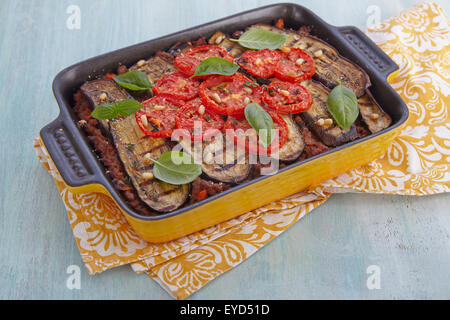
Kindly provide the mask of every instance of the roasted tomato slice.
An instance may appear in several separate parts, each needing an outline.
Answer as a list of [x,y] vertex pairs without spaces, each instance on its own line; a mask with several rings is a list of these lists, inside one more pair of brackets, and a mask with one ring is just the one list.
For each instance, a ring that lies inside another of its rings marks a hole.
[[202,103],[200,99],[196,99],[182,106],[178,111],[175,117],[176,128],[179,129],[187,130],[190,137],[194,137],[195,122],[201,122],[202,137],[205,139],[209,138],[217,134],[218,131],[222,130],[224,126],[224,122],[220,115],[206,108]]
[[288,135],[288,130],[287,125],[280,115],[272,111],[268,111],[273,120],[275,129],[278,133],[278,144],[274,139],[269,147],[264,146],[259,140],[256,130],[254,130],[245,118],[237,119],[231,116],[228,117],[224,127],[228,138],[232,138],[240,149],[245,149],[248,153],[269,155],[278,150],[286,143]]
[[290,113],[294,114],[302,112],[310,108],[313,101],[311,94],[306,88],[299,84],[286,82],[273,82],[265,88],[263,97],[264,101],[268,106],[271,109],[279,113],[286,114]]
[[175,116],[179,109],[184,105],[184,101],[181,100],[168,95],[158,95],[142,103],[144,107],[135,113],[136,121],[142,132],[148,136],[155,138],[170,137],[175,127]]
[[275,77],[283,81],[288,81],[294,83],[309,79],[314,75],[315,71],[315,63],[311,56],[306,53],[300,49],[296,48],[289,48],[289,52],[278,52],[280,58],[280,62],[279,66],[275,71]]
[[200,84],[198,80],[193,79],[189,79],[187,76],[180,72],[176,72],[164,76],[159,80],[153,88],[154,95],[166,94],[174,96],[176,98],[187,101],[195,98],[198,94],[198,88]]
[[218,46],[214,45],[204,45],[197,47],[193,48],[181,53],[176,57],[174,61],[174,65],[182,72],[188,76],[192,76],[195,72],[200,62],[209,57],[219,57],[227,60],[233,62],[233,56],[224,49]]
[[200,86],[199,93],[203,104],[208,108],[220,114],[242,116],[245,108],[249,103],[254,102],[261,104],[262,100],[262,89],[257,86],[253,86],[251,81],[246,77],[239,73],[237,73],[231,76],[212,76],[204,81]]
[[268,49],[258,50],[259,51],[248,50],[242,54],[238,62],[239,65],[249,73],[255,77],[266,78],[271,77],[280,64],[280,59],[279,55],[276,51]]

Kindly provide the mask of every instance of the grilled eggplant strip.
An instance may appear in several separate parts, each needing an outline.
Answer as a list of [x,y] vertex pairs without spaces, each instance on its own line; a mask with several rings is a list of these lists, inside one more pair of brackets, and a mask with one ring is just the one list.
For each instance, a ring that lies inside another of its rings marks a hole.
[[[245,152],[241,151],[234,147],[234,152],[226,153],[226,139],[224,135],[222,140],[213,138],[202,145],[202,154],[195,153],[193,144],[189,141],[185,139],[181,140],[180,143],[184,151],[190,154],[201,163],[201,168],[205,176],[215,181],[232,184],[237,184],[245,180],[248,176],[251,170],[251,166]],[[223,163],[215,163],[214,159],[219,159],[222,157],[221,162]],[[204,156],[200,160],[200,155]]]
[[163,76],[170,73],[176,72],[176,69],[173,64],[169,59],[164,58],[159,55],[156,55],[145,61],[141,61],[130,67],[130,71],[134,70],[138,70],[143,72],[147,74],[152,86]]
[[222,48],[229,52],[233,57],[237,59],[238,58],[247,50],[238,44],[238,43],[230,41],[228,37],[223,33],[220,31],[218,31],[214,34],[212,35],[208,41],[209,44],[213,45],[217,45]]
[[326,103],[330,90],[320,83],[313,80],[308,80],[300,83],[308,89],[313,97],[313,103],[310,109],[301,113],[300,115],[307,125],[321,140],[324,144],[331,147],[335,147],[358,138],[358,134],[355,126],[353,124],[348,130],[344,130],[337,126],[335,122],[330,126],[323,125],[319,126],[319,120],[323,119],[324,123],[328,119],[333,119],[327,108]]
[[375,133],[380,131],[390,126],[392,121],[389,115],[385,113],[375,100],[368,89],[365,95],[358,99],[358,105],[360,110],[361,116],[363,120],[366,124],[371,133]]
[[285,162],[290,162],[294,161],[299,158],[303,151],[305,146],[305,143],[303,135],[300,130],[298,126],[293,120],[291,115],[281,115],[281,116],[287,125],[288,132],[288,136],[287,140],[283,146],[279,149],[278,154],[278,160]]
[[162,213],[172,211],[180,207],[187,200],[189,193],[189,185],[172,185],[146,176],[153,173],[153,163],[144,155],[149,154],[150,158],[157,159],[163,154],[169,151],[169,147],[165,143],[164,139],[156,139],[146,136],[137,125],[134,115],[124,118],[111,120],[110,123],[111,134],[120,158],[124,165],[126,171],[141,200],[154,210]]
[[250,26],[250,28],[258,28],[288,35],[285,45],[286,47],[299,48],[303,50],[307,53],[314,59],[316,66],[316,71],[314,78],[322,83],[326,86],[331,89],[337,85],[339,80],[344,85],[354,91],[357,97],[361,97],[365,94],[365,90],[370,86],[370,80],[367,74],[358,66],[340,55],[337,50],[325,42],[315,37],[298,32],[277,28],[273,26],[261,24]]
[[[93,109],[95,109],[98,105],[107,103],[114,104],[119,102],[124,99],[130,98],[130,95],[113,81],[105,79],[99,79],[86,82],[81,86],[81,90],[83,94],[87,97]],[[100,122],[101,126],[105,133],[109,133],[109,120],[101,120]]]

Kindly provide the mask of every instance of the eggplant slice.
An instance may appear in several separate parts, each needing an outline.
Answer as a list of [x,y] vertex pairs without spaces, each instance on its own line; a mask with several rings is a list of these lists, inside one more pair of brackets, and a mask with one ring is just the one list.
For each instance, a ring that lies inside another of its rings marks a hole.
[[[190,154],[200,163],[204,175],[215,181],[231,184],[237,184],[245,180],[248,176],[251,170],[248,157],[247,157],[246,153],[233,146],[229,148],[231,152],[227,152],[225,134],[220,140],[214,137],[202,145],[202,149],[199,153],[194,151],[194,145],[189,140],[185,139],[181,140],[180,144],[184,151]],[[221,161],[216,161],[217,158]]]
[[144,202],[151,208],[159,212],[163,213],[172,211],[180,207],[187,200],[189,193],[189,185],[172,185],[153,178],[154,179],[150,179],[145,175],[153,172],[153,162],[144,156],[148,154],[150,158],[157,159],[163,154],[170,150],[163,138],[156,139],[146,136],[137,125],[134,115],[119,119],[115,119],[110,121],[111,134],[116,148],[130,179],[140,198]]
[[273,26],[261,24],[250,26],[250,28],[258,28],[288,35],[285,45],[286,47],[299,48],[303,50],[307,53],[315,60],[316,68],[314,79],[319,81],[332,90],[340,81],[344,85],[354,91],[357,97],[363,96],[366,90],[370,85],[370,80],[367,74],[358,66],[340,55],[337,50],[325,42],[315,37],[298,32],[277,28]]
[[[115,104],[119,102],[124,99],[130,98],[130,95],[113,81],[105,79],[99,79],[86,82],[81,86],[81,90],[83,94],[87,97],[90,102],[93,109],[95,109],[98,105],[108,103]],[[105,133],[109,133],[109,120],[101,120],[100,123],[102,128]],[[102,95],[107,97],[103,99]]]
[[134,70],[138,70],[143,72],[147,74],[152,86],[160,79],[163,75],[175,72],[177,71],[173,64],[173,61],[171,61],[167,58],[164,58],[160,55],[156,55],[145,61],[141,62],[141,61],[130,67],[130,71]]
[[278,160],[285,162],[290,162],[294,161],[299,158],[303,151],[305,146],[305,143],[303,135],[300,130],[298,126],[293,120],[291,115],[282,115],[283,120],[286,122],[288,130],[288,137],[286,143],[282,146],[278,152]]
[[390,126],[392,120],[390,116],[384,112],[375,100],[368,89],[365,95],[358,99],[358,104],[362,118],[371,133],[375,133],[380,131]]
[[321,118],[324,122],[328,119],[333,119],[327,108],[326,103],[330,90],[320,83],[313,80],[308,80],[300,83],[309,90],[313,98],[313,103],[310,109],[301,113],[300,115],[307,125],[321,140],[324,144],[331,147],[335,147],[358,138],[358,134],[355,126],[353,124],[349,129],[345,130],[341,129],[335,122],[330,126],[320,126],[318,123]]

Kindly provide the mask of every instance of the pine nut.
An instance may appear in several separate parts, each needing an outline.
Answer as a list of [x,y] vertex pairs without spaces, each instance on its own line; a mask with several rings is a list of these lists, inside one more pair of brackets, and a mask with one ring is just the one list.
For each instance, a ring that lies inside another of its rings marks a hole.
[[146,63],[146,61],[144,60],[139,60],[137,63],[137,67],[141,67],[145,65]]
[[198,111],[199,114],[202,115],[205,113],[205,106],[204,105],[200,105]]
[[300,66],[306,61],[304,59],[300,58],[296,60],[296,65]]
[[148,125],[148,122],[147,117],[144,113],[143,115],[141,115],[140,119],[142,123],[144,126],[145,127],[149,126]]
[[142,178],[146,181],[151,180],[155,177],[154,176],[152,172],[144,172],[142,175]]
[[314,52],[314,56],[315,58],[319,58],[323,56],[323,51],[321,50],[317,50],[319,51]]
[[325,121],[322,117],[321,119],[320,119],[317,121],[317,125],[321,127],[324,125]]
[[327,126],[331,126],[333,124],[333,120],[329,118],[324,120],[324,124]]
[[107,98],[107,94],[103,92],[99,97],[100,102],[101,101],[105,101]]
[[214,93],[212,96],[213,99],[218,103],[222,102],[221,101],[221,99],[219,95],[217,94],[219,93]]
[[288,47],[283,47],[285,46],[281,47],[281,51],[283,51],[284,53],[288,53],[292,50]]
[[370,115],[370,118],[373,120],[377,120],[379,118],[379,114],[373,113]]
[[162,105],[155,105],[154,108],[154,110],[164,110],[166,107]]
[[252,94],[253,90],[251,88],[247,87],[243,88],[244,91],[249,94]]
[[289,91],[285,90],[281,90],[279,91],[280,93],[281,94],[286,97],[290,96],[290,95]]

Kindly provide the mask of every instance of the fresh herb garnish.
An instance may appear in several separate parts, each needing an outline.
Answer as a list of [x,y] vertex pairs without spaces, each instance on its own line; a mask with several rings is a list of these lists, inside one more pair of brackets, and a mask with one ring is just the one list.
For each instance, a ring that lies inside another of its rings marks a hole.
[[270,49],[275,50],[281,47],[287,40],[287,35],[281,34],[266,30],[257,28],[254,28],[247,31],[238,39],[229,39],[232,41],[237,42],[242,46],[249,49],[257,50],[266,49],[266,48]]
[[104,120],[111,119],[115,118],[120,115],[123,116],[128,116],[136,112],[144,106],[135,100],[129,99],[125,99],[116,104],[100,104],[92,111],[91,116],[99,120]]
[[243,87],[254,87],[252,88],[258,87],[258,84],[255,82],[245,81],[245,84],[244,82]]
[[191,78],[198,76],[202,76],[215,74],[220,75],[225,75],[229,76],[234,74],[239,68],[239,65],[222,58],[216,57],[208,57],[201,62],[197,68],[194,74]]
[[353,91],[343,85],[340,82],[330,93],[327,100],[327,108],[330,113],[333,117],[338,125],[345,130],[349,129],[358,117],[359,111],[357,100],[357,98]]
[[114,81],[120,86],[133,91],[140,91],[150,89],[151,85],[149,80],[147,74],[141,71],[137,70],[133,70],[119,75],[114,77]]
[[153,173],[156,178],[169,184],[180,185],[190,183],[203,173],[202,172],[200,165],[195,163],[192,157],[186,153],[178,151],[171,151],[164,154],[157,160],[151,160],[154,162]]
[[258,134],[260,142],[266,147],[270,145],[274,137],[272,135],[272,130],[274,130],[274,124],[272,119],[270,115],[258,104],[253,102],[247,105],[245,109],[245,116],[250,125],[255,129]]

